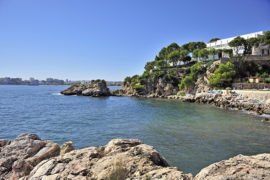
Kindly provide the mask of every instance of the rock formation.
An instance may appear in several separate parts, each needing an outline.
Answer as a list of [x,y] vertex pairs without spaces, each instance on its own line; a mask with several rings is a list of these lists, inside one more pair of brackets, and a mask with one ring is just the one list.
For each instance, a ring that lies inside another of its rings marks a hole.
[[43,160],[50,158],[54,156],[59,155],[60,149],[59,145],[50,141],[45,140],[41,140],[36,134],[23,134],[19,136],[14,140],[10,141],[6,140],[0,140],[0,179],[2,180],[7,179],[14,180],[29,174],[32,169],[39,163]]
[[195,180],[207,180],[205,179],[214,180],[228,180],[226,179],[235,180],[259,180],[266,179],[264,180],[270,179],[270,154],[260,154],[258,155],[251,156],[247,156],[239,155],[234,157],[227,160],[225,160],[212,164],[207,167],[202,169],[195,177]]
[[[138,91],[132,87],[132,83],[131,82],[127,82],[122,86],[121,91],[118,95],[127,96],[132,96],[153,97],[166,97],[172,95],[176,95],[179,90],[178,85],[181,81],[182,76],[183,78],[183,73],[184,69],[172,69],[174,70],[167,69],[169,70],[164,70],[165,74],[159,77],[158,77],[154,75],[155,71],[150,71],[150,74],[145,83],[145,87],[143,91]],[[174,77],[171,77],[166,73],[170,71],[174,71],[176,73]]]
[[22,177],[21,180],[32,180],[65,179],[95,179],[99,180],[104,179],[104,180],[108,179],[180,179],[187,180],[192,179],[192,174],[184,174],[175,167],[170,167],[164,158],[151,146],[144,144],[139,140],[131,140],[115,139],[110,141],[107,145],[98,147],[90,147],[78,150],[74,150],[68,153],[55,157],[47,159],[41,162],[30,172],[28,176]]
[[172,99],[179,99],[184,102],[195,102],[201,104],[208,104],[221,108],[231,110],[242,110],[251,112],[255,114],[261,115],[262,114],[270,114],[270,104],[263,103],[257,102],[248,102],[250,101],[234,96],[217,94],[213,94],[204,92],[202,93],[196,93],[196,95],[188,94],[184,96],[170,96],[167,98]]
[[73,150],[72,142],[63,143],[60,154],[60,146],[50,141],[42,140],[35,134],[22,134],[14,140],[0,140],[0,180],[59,180],[63,179],[72,180],[90,179],[101,180],[126,179],[143,180],[147,179],[164,180],[221,180],[233,179],[237,180],[262,179],[270,179],[270,154],[262,154],[251,156],[247,156],[239,155],[232,158],[215,163],[203,169],[193,178],[191,174],[184,174],[175,167],[170,167],[164,158],[151,146],[142,143],[142,141],[134,139],[114,139],[104,146],[86,148],[77,150]]
[[74,95],[91,96],[95,97],[104,96],[109,96],[110,94],[110,92],[106,85],[106,81],[102,80],[92,80],[91,82],[87,83],[80,83],[72,85],[72,86],[65,90],[61,91],[61,94],[68,95]]

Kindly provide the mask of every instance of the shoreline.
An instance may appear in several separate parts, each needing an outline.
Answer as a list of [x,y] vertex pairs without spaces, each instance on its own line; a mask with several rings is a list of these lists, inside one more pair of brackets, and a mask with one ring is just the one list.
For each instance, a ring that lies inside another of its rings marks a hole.
[[143,95],[114,95],[112,96],[125,97],[134,97],[147,98],[151,98],[170,99],[179,100],[182,102],[186,102],[200,104],[207,104],[217,108],[219,108],[227,110],[237,111],[241,111],[245,113],[257,116],[263,118],[267,119],[270,118],[270,104],[264,103],[262,103],[248,102],[249,99],[245,100],[241,100],[237,99],[237,97],[225,95],[206,93],[198,93],[195,95],[188,94],[184,96],[171,95],[169,96],[165,96]]

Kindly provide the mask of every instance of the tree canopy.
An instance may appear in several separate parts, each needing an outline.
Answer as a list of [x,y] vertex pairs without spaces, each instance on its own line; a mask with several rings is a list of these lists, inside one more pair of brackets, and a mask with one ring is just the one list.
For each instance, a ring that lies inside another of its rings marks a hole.
[[[245,46],[246,48],[246,40],[243,38],[239,36],[233,39],[233,40],[229,42],[229,46],[232,47],[235,52],[238,57],[239,55],[239,51],[243,46],[246,50]],[[245,49],[244,52],[246,51]]]
[[266,31],[268,32],[265,32],[264,36],[262,36],[261,42],[265,45],[269,45],[270,43],[270,31]]
[[224,88],[231,85],[232,80],[234,79],[231,79],[235,76],[236,72],[234,69],[234,65],[230,62],[225,63],[227,64],[222,64],[217,68],[212,76],[210,76],[210,85],[211,87],[220,88]]
[[199,49],[195,49],[194,51],[193,49],[192,56],[194,58],[198,58],[199,56],[198,57]]
[[208,49],[201,49],[200,51],[199,49],[198,56],[200,58],[208,58],[208,54],[209,54],[207,50]]
[[180,46],[176,43],[174,42],[170,44],[167,48],[167,54],[168,54],[174,51],[179,50],[180,50]]
[[215,42],[221,39],[219,38],[213,38],[208,42],[210,43]]
[[190,52],[191,53],[196,49],[201,49],[206,48],[206,44],[203,42],[191,42],[187,43],[181,46],[181,50],[186,50]]
[[175,67],[180,60],[181,58],[181,52],[178,50],[176,50],[172,52],[168,55],[169,62],[173,63],[173,64]]
[[209,54],[211,55],[215,55],[217,53],[216,49],[213,48],[209,50]]

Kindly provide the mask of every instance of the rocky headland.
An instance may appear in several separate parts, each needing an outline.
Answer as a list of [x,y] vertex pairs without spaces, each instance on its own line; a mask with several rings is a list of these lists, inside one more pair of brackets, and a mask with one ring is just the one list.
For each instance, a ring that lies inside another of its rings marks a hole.
[[0,180],[41,180],[80,179],[113,180],[132,179],[143,180],[147,179],[176,180],[193,180],[218,179],[222,180],[229,179],[270,179],[270,154],[262,154],[251,156],[247,156],[239,155],[232,158],[215,163],[203,169],[194,177],[190,174],[185,174],[175,167],[170,167],[164,158],[151,146],[144,144],[142,141],[134,139],[113,139],[106,146],[92,147],[88,147],[83,149],[73,150],[72,142],[68,142],[60,146],[52,141],[42,140],[35,134],[23,134],[12,140],[0,140]]
[[69,88],[62,91],[61,90],[61,94],[66,95],[71,95],[88,96],[96,97],[103,96],[110,96],[111,94],[108,88],[107,89],[106,81],[104,80],[92,80],[91,82],[87,83],[81,83],[75,84],[69,87]]
[[150,70],[148,75],[146,79],[143,83],[144,85],[139,88],[135,87],[137,82],[137,87],[142,81],[134,81],[134,77],[125,81],[121,89],[113,92],[112,94],[118,96],[130,96],[150,98],[157,98],[178,99],[184,102],[188,102],[204,104],[209,104],[220,108],[234,110],[242,110],[251,112],[259,115],[264,114],[270,115],[270,100],[262,101],[257,101],[253,99],[249,99],[248,97],[239,96],[232,94],[232,90],[229,90],[228,93],[215,91],[215,93],[210,93],[211,89],[209,82],[210,82],[210,78],[214,73],[221,63],[221,61],[216,61],[211,64],[201,63],[201,72],[196,75],[196,80],[191,88],[187,89],[184,91],[179,91],[178,83],[180,82],[179,79],[183,79],[187,70],[188,72],[191,68],[187,66],[179,69],[175,69],[175,74],[173,78],[170,75],[171,68],[164,70],[163,76],[156,76],[154,71]]

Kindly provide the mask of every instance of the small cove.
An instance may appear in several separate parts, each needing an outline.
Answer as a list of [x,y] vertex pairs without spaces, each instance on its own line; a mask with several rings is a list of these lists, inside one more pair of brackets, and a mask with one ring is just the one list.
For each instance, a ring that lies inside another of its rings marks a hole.
[[99,98],[75,96],[65,96],[59,95],[60,91],[66,88],[66,86],[0,86],[0,139],[12,139],[21,133],[30,132],[36,133],[43,139],[49,139],[60,144],[72,140],[75,147],[80,148],[91,146],[103,145],[114,138],[134,138],[141,139],[145,143],[153,146],[164,156],[171,166],[176,166],[182,171],[195,174],[202,168],[214,162],[229,158],[238,154],[250,155],[254,154],[270,152],[270,139],[268,135],[270,130],[270,124],[260,122],[258,117],[235,111],[229,111],[217,108],[207,105],[201,105],[193,103],[184,103],[177,100],[136,98],[130,97],[105,97]]

